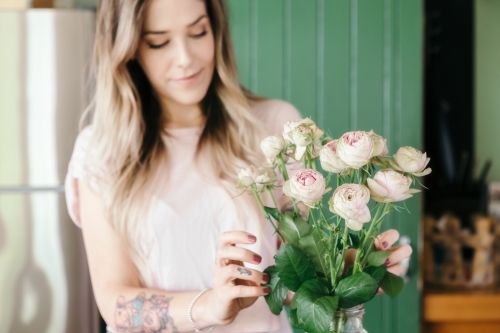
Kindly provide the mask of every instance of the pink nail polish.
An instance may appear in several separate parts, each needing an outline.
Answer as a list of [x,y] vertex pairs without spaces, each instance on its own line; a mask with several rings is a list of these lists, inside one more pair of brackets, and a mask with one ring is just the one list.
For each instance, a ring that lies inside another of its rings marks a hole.
[[247,237],[249,241],[254,243],[255,241],[256,243],[256,237],[252,235],[248,235]]
[[258,263],[260,263],[262,261],[262,257],[261,257],[258,255],[254,255],[253,258],[254,261]]
[[263,277],[263,281],[267,283],[270,281],[270,276],[266,274],[264,274]]
[[386,261],[384,263],[385,266],[388,266],[390,264],[390,260],[388,259],[386,259]]
[[382,241],[382,246],[385,250],[388,246],[388,242],[386,241],[385,241],[383,243]]
[[263,292],[267,294],[269,294],[271,291],[271,289],[267,287],[265,287],[264,289],[263,287]]

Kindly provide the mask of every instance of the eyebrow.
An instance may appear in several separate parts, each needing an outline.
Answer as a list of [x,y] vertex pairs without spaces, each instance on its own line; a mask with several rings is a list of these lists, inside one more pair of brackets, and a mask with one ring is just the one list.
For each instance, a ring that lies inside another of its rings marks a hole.
[[[167,30],[163,31],[144,31],[142,35],[146,35],[151,34],[155,35],[164,34],[170,32]],[[188,27],[191,27],[195,25],[201,21],[204,18],[209,17],[205,14],[203,14],[193,22],[188,25]]]

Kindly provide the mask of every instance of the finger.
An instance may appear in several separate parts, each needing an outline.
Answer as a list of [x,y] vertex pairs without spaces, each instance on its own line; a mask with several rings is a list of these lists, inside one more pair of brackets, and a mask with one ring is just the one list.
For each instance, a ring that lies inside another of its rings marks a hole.
[[241,298],[254,297],[264,296],[270,293],[271,289],[269,287],[253,286],[238,285],[224,288],[227,296],[231,299]]
[[387,266],[390,266],[398,263],[404,259],[408,258],[412,253],[412,249],[410,245],[403,245],[388,249],[393,252],[392,253],[387,259],[385,263],[383,263]]
[[259,284],[264,284],[268,283],[270,279],[269,275],[256,270],[251,269],[240,265],[230,264],[220,270],[220,275],[216,278],[219,283],[227,283],[233,281],[237,279],[249,281],[253,282],[258,285]]
[[389,266],[387,269],[387,271],[397,276],[400,276],[404,274],[405,273],[405,269],[402,265],[398,264],[394,264],[396,265]]
[[229,231],[221,234],[220,241],[220,247],[227,246],[225,245],[246,244],[251,244],[255,243],[257,239],[256,238],[255,236],[249,233],[242,231]]
[[259,264],[262,260],[261,256],[247,249],[234,246],[226,245],[227,246],[220,247],[217,252],[217,255],[219,266],[220,267],[226,266],[231,261],[238,261],[245,262],[253,264]]
[[377,250],[385,250],[387,249],[397,242],[399,238],[399,233],[396,229],[391,229],[384,232],[376,237],[374,243]]

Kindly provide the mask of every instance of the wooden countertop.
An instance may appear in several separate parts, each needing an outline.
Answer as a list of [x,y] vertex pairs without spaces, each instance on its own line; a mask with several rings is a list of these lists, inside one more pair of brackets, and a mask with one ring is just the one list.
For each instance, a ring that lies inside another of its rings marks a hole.
[[496,321],[500,321],[500,293],[465,293],[461,294],[439,293],[429,293],[424,295],[423,304],[423,317],[425,322],[434,322],[483,321],[491,322]]

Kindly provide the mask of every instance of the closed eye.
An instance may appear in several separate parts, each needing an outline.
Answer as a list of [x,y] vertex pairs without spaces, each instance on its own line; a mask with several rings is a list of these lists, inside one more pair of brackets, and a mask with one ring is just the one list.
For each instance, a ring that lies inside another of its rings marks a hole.
[[166,42],[159,44],[154,44],[148,43],[149,48],[154,49],[159,49],[167,45],[168,45],[169,41],[166,41]]
[[193,35],[192,37],[196,38],[200,38],[206,35],[207,34],[207,30],[202,31],[201,33]]

